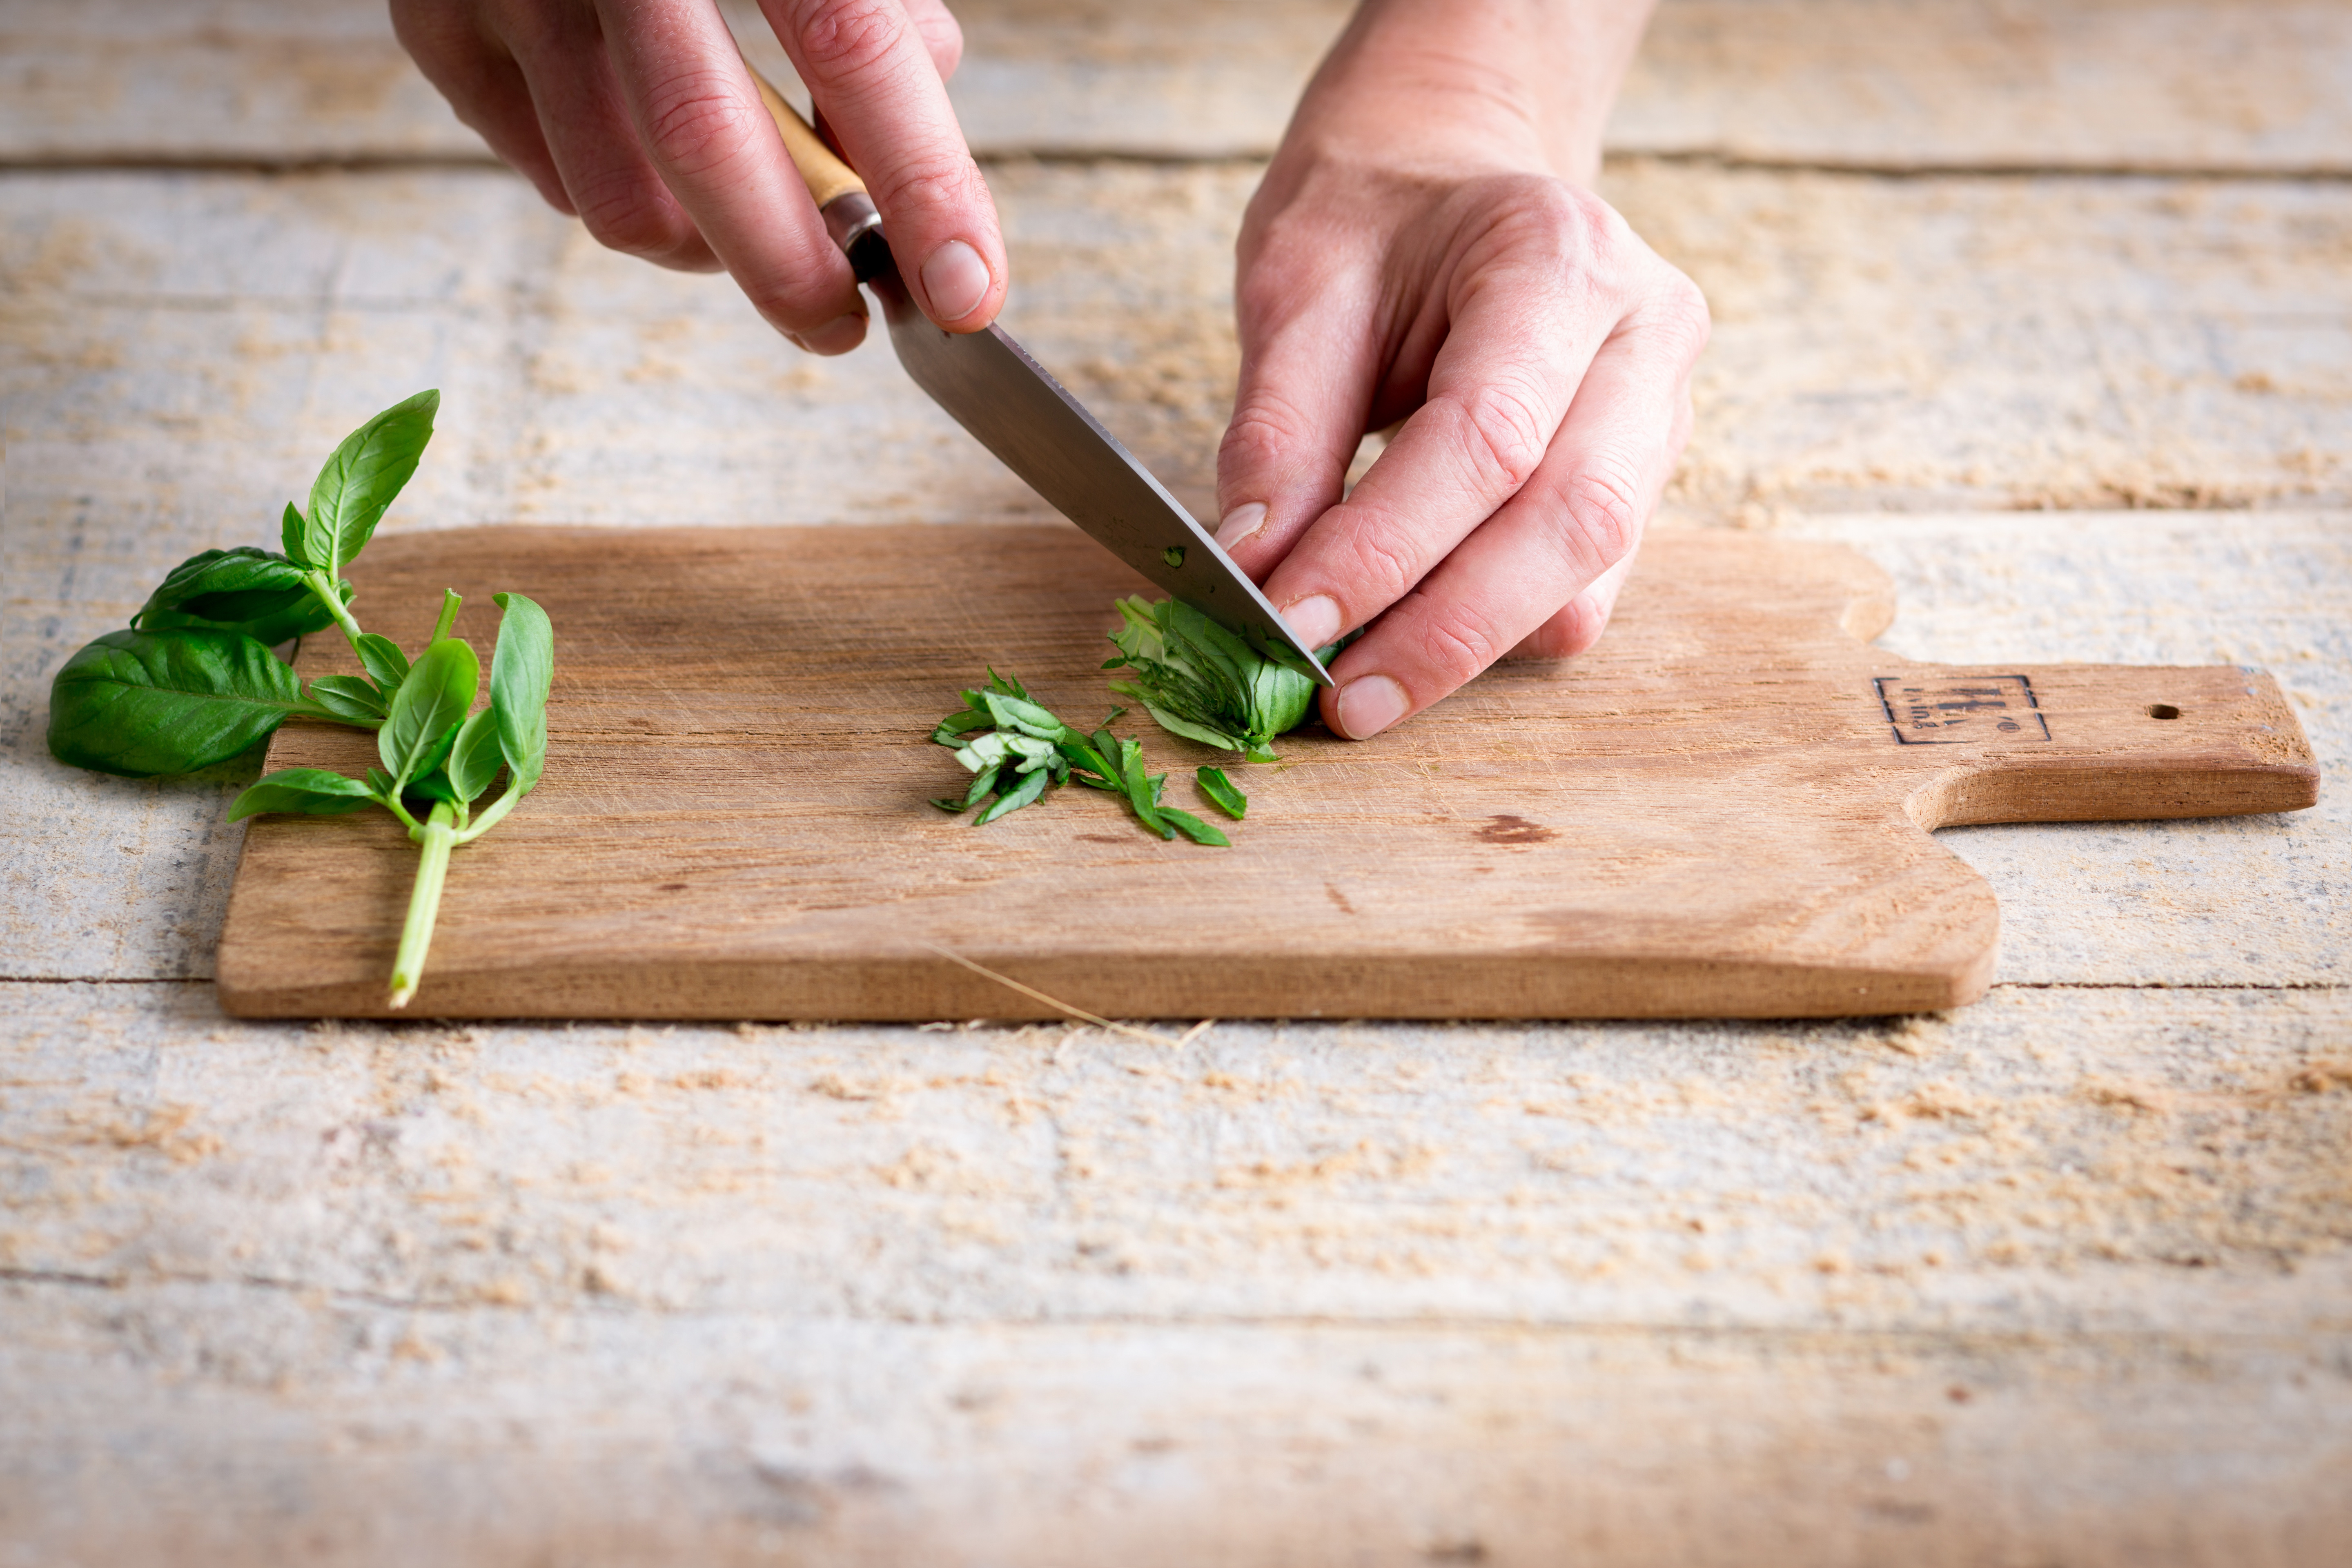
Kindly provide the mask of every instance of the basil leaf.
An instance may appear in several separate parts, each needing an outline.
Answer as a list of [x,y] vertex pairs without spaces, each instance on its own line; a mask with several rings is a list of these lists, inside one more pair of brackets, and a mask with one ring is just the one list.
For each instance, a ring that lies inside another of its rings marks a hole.
[[390,639],[376,634],[363,633],[354,640],[354,651],[362,665],[386,700],[401,687],[410,670],[409,661],[401,648]]
[[308,523],[293,502],[287,503],[281,521],[281,546],[286,556],[299,567],[309,567],[317,563],[310,562],[304,552]]
[[356,677],[329,676],[311,680],[307,690],[311,701],[337,719],[350,723],[373,727],[381,724],[387,711],[384,699],[370,682]]
[[1050,742],[1058,740],[1066,731],[1065,726],[1049,711],[1024,700],[991,693],[986,696],[985,702],[990,714],[1000,728],[1013,729],[1037,739]]
[[972,731],[992,727],[993,721],[984,710],[977,712],[966,710],[950,715],[940,722],[932,733],[931,739],[937,743],[957,748],[963,743],[960,737]]
[[1150,603],[1134,595],[1115,603],[1124,624],[1109,637],[1121,655],[1104,668],[1124,665],[1132,671],[1132,680],[1112,683],[1112,690],[1141,701],[1156,722],[1171,732],[1223,749],[1244,752],[1254,760],[1273,760],[1270,740],[1303,722],[1314,701],[1315,684],[1302,668],[1234,634],[1179,600]]
[[287,716],[304,709],[299,679],[261,643],[237,634],[194,629],[152,633],[124,629],[108,633],[80,649],[61,667],[52,683],[47,742],[54,756],[72,765],[134,777],[194,771],[236,755],[275,730]]
[[446,768],[436,766],[409,784],[403,792],[405,798],[411,805],[419,800],[446,803],[454,805],[460,803]]
[[324,769],[302,767],[280,770],[264,776],[239,795],[230,806],[226,820],[232,822],[260,813],[292,813],[312,815],[336,815],[360,810],[377,797],[366,784]]
[[482,795],[494,781],[503,760],[492,709],[486,707],[469,716],[458,729],[446,768],[456,801],[469,804]]
[[996,790],[1003,770],[1000,766],[990,768],[974,778],[957,810],[968,809],[978,804]]
[[333,625],[332,614],[310,589],[300,566],[280,554],[248,546],[204,552],[174,566],[132,618],[131,625],[140,630],[203,629],[239,632],[270,647]]
[[366,783],[379,799],[390,798],[394,781],[390,774],[376,767],[371,767],[364,771]]
[[1230,847],[1230,840],[1222,830],[1181,809],[1163,806],[1158,808],[1158,815],[1166,821],[1173,824],[1195,843],[1214,847]]
[[520,794],[534,787],[543,770],[547,747],[545,711],[551,688],[553,667],[553,639],[551,620],[535,602],[519,594],[502,593],[493,595],[501,611],[501,622],[493,654],[490,679],[490,707],[502,756],[512,775],[512,788]]
[[462,639],[447,638],[431,646],[411,668],[391,700],[387,720],[378,732],[380,756],[400,787],[438,763],[433,753],[447,754],[444,737],[450,739],[473,701],[479,681],[478,659]]
[[377,414],[343,440],[314,479],[299,551],[289,550],[288,554],[333,576],[361,553],[384,512],[415,471],[431,435],[440,398],[437,390],[426,390]]
[[1196,785],[1202,796],[1230,817],[1239,820],[1246,816],[1247,797],[1234,785],[1222,770],[1209,766],[1202,766],[1196,770]]
[[1146,827],[1165,839],[1172,839],[1175,831],[1162,822],[1154,802],[1155,792],[1143,769],[1139,742],[1131,738],[1118,742],[1121,774],[1130,808]]
[[975,826],[984,826],[1035,801],[1043,793],[1048,781],[1048,774],[1043,770],[1027,773],[1014,788],[1000,795],[974,822]]

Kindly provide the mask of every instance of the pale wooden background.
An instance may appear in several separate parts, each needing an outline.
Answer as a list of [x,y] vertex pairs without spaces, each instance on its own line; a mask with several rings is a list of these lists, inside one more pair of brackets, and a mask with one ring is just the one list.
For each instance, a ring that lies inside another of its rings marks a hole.
[[[880,349],[819,365],[775,342],[725,286],[604,256],[484,158],[358,0],[0,1],[0,1564],[68,1563],[2334,1563],[2352,1550],[2352,11],[2340,5],[1667,0],[1618,117],[1608,194],[1708,291],[1718,326],[1668,525],[1776,528],[1853,541],[1897,574],[1906,610],[1887,644],[1917,658],[2263,663],[2288,685],[2329,771],[2322,806],[2289,819],[1951,831],[2007,909],[2000,984],[1964,1014],[1821,1026],[1213,1025],[1173,1049],[1078,1028],[247,1026],[220,1017],[206,977],[240,836],[218,816],[251,769],[146,785],[68,773],[41,747],[48,674],[189,551],[254,539],[356,418],[422,384],[446,388],[444,432],[393,524],[1003,519],[1035,505],[908,389]],[[1230,232],[1338,6],[1286,0],[1181,6],[997,0],[963,8],[971,49],[958,100],[1004,209],[1018,271],[1011,322],[1196,503],[1230,393]]]

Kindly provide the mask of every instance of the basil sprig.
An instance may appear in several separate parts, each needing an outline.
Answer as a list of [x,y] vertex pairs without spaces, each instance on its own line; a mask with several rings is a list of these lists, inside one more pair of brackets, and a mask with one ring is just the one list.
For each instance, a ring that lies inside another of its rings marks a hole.
[[[263,812],[338,816],[377,805],[394,813],[423,851],[392,977],[391,1005],[404,1006],[421,977],[452,850],[488,832],[540,781],[547,750],[545,710],[554,669],[551,624],[541,606],[520,595],[495,595],[502,613],[484,708],[469,713],[482,679],[471,647],[451,635],[461,599],[447,592],[430,640],[414,662],[392,639],[362,630],[351,611],[352,585],[342,576],[415,469],[432,434],[439,394],[426,390],[377,415],[340,444],[310,488],[308,513],[289,503],[281,521],[282,553],[248,546],[205,552],[173,567],[125,628],[103,635],[68,658],[53,681],[47,743],[60,760],[83,768],[140,777],[189,773],[240,754],[295,716],[375,730],[382,765],[358,780],[316,767],[278,770],[240,794],[227,814],[231,822]],[[327,676],[304,684],[273,646],[335,625],[351,644],[365,676]],[[477,816],[473,809],[504,772],[507,788]]]

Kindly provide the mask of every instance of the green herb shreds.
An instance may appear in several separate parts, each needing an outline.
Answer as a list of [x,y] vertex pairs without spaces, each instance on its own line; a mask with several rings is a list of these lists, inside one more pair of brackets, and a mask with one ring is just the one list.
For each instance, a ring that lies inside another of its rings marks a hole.
[[1049,787],[1075,783],[1120,795],[1141,825],[1165,840],[1181,832],[1197,843],[1229,847],[1229,839],[1217,828],[1158,803],[1167,775],[1145,773],[1138,741],[1113,737],[1108,726],[1125,710],[1115,710],[1090,736],[1076,730],[1034,701],[1018,679],[990,670],[986,688],[961,692],[964,707],[942,720],[931,732],[934,742],[949,748],[972,778],[964,795],[933,798],[932,805],[955,815],[988,802],[973,824],[981,826],[1038,801]]
[[1109,637],[1121,657],[1106,662],[1104,668],[1128,668],[1133,678],[1110,683],[1112,691],[1136,700],[1164,730],[1202,743],[1244,753],[1252,762],[1274,762],[1270,741],[1304,722],[1313,705],[1317,685],[1303,670],[1257,651],[1247,641],[1179,600],[1149,602],[1136,595],[1116,604],[1125,624]]

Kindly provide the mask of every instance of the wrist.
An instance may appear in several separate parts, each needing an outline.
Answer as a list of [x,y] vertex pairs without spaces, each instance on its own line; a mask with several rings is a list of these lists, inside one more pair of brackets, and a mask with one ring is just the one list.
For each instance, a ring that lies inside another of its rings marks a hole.
[[1279,155],[1334,153],[1434,170],[1467,166],[1544,174],[1588,186],[1598,173],[1604,124],[1646,21],[1649,4],[1601,0],[1365,0],[1304,94]]

